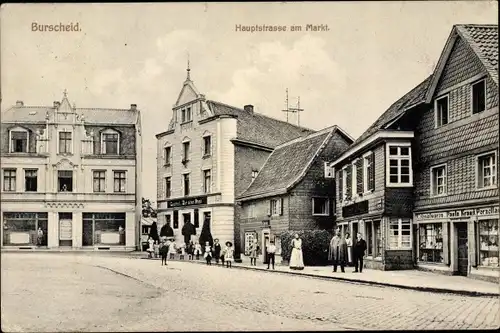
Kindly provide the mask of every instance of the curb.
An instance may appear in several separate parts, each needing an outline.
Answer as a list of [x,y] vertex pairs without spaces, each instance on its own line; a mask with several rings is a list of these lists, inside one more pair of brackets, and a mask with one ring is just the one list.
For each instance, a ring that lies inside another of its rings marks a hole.
[[[334,276],[324,276],[311,273],[300,273],[292,271],[266,270],[268,269],[243,266],[239,265],[233,265],[232,267],[234,268],[257,271],[269,273],[275,273],[288,275],[301,276],[318,279],[327,280],[335,280],[348,283],[370,285],[385,287],[389,287],[416,291],[447,294],[452,294],[475,297],[499,297],[499,293],[473,291],[431,287],[410,286],[401,284],[390,283],[373,281],[359,280],[351,278],[347,278]],[[206,262],[202,261],[188,260],[180,260],[175,259],[167,261],[183,262],[202,265],[206,265]],[[160,260],[160,258],[139,258],[137,259]]]

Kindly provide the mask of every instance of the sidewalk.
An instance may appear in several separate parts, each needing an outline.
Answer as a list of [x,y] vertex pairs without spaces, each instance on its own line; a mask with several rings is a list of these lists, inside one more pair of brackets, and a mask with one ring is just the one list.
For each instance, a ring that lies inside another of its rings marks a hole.
[[[346,267],[345,273],[341,273],[339,267],[336,273],[333,272],[332,266],[306,267],[301,271],[291,270],[288,266],[276,265],[274,272],[272,269],[268,270],[266,265],[259,263],[255,266],[250,266],[249,262],[232,263],[233,268],[263,271],[272,273],[298,275],[316,278],[345,281],[345,282],[366,284],[432,292],[459,294],[473,296],[500,296],[500,278],[498,284],[469,278],[461,276],[449,276],[416,270],[390,271],[384,271],[368,269],[364,269],[362,273],[352,273],[353,267]],[[189,263],[206,265],[205,260],[182,260],[174,259],[174,261],[183,261]],[[133,256],[138,256],[142,259],[147,259],[147,253],[134,253]],[[149,260],[160,260],[159,258]],[[212,265],[215,265],[214,260]]]

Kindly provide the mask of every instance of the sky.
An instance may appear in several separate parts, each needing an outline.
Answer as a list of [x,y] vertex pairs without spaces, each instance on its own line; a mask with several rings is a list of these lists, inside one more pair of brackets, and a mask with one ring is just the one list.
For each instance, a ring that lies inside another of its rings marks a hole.
[[[142,115],[144,173],[142,179],[144,196],[156,200],[156,134],[166,130],[172,114],[172,108],[185,80],[188,54],[190,59],[191,77],[199,91],[208,98],[239,107],[252,103],[256,111],[285,121],[285,90],[289,90],[289,105],[296,106],[299,95],[301,108],[300,125],[317,130],[336,124],[355,138],[359,137],[390,105],[432,73],[454,24],[498,24],[496,1],[391,2],[204,3],[104,4],[10,4],[1,6],[0,37],[0,86],[2,111],[22,100],[25,105],[52,105],[52,101],[61,100],[66,88],[71,103],[81,107],[127,108],[136,103]],[[79,31],[48,32],[32,31],[35,25],[56,25],[60,23],[78,25]],[[269,25],[287,27],[287,31],[236,31],[238,26]],[[306,31],[307,24],[328,26],[322,31]],[[302,26],[302,31],[290,31],[291,26]]]

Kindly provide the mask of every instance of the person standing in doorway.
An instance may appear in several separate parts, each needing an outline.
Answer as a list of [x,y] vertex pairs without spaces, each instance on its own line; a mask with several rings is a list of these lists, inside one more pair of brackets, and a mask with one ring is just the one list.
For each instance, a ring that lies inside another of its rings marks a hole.
[[304,268],[303,256],[302,247],[302,241],[297,233],[296,235],[295,233],[295,237],[292,241],[292,249],[290,259],[290,269],[299,270],[303,270]]
[[367,247],[366,241],[362,238],[362,235],[359,231],[357,234],[357,238],[354,244],[353,249],[354,264],[355,270],[353,271],[354,273],[358,272],[358,268],[359,266],[359,271],[361,274],[363,267],[363,258],[365,254]]
[[328,259],[333,261],[333,272],[337,272],[337,268],[340,263],[341,273],[345,273],[345,262],[347,254],[347,244],[345,240],[341,235],[340,229],[336,229],[336,234],[332,238],[330,244]]
[[37,233],[37,246],[42,246],[43,242],[43,237],[44,235],[42,230],[39,226]]
[[271,268],[270,267],[271,262],[273,271],[275,268],[275,259],[276,247],[273,240],[271,240],[266,249],[268,260],[268,264],[267,269]]
[[219,264],[219,262],[221,254],[221,246],[218,239],[215,239],[214,241],[213,250],[213,254],[216,264]]
[[252,266],[256,266],[256,262],[258,249],[257,239],[254,239],[250,246],[249,253],[250,251],[250,256],[251,264]]
[[347,265],[351,265],[353,264],[352,255],[352,247],[353,243],[349,233],[347,232],[345,235],[345,239],[347,246]]

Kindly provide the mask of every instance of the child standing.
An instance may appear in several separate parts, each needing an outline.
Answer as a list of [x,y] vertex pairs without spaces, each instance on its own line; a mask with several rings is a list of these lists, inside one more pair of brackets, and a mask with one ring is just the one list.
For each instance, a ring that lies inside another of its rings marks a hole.
[[154,243],[154,257],[157,258],[159,257],[159,246],[158,241],[155,240]]
[[228,268],[232,267],[232,262],[234,258],[234,250],[232,247],[232,243],[228,241],[227,243],[226,241],[226,246],[224,255],[224,259],[226,263],[226,267]]
[[153,257],[154,249],[154,241],[152,237],[149,237],[148,242],[149,246],[147,250],[148,254],[148,258],[152,258]]
[[217,266],[219,264],[219,260],[221,257],[221,246],[218,239],[216,239],[214,240],[213,253]]
[[201,246],[198,241],[197,241],[195,245],[194,252],[195,257],[196,255],[196,260],[199,260],[199,257],[201,254],[202,249]]
[[169,246],[169,251],[168,251],[170,258],[170,259],[174,259],[176,251],[176,245],[175,240],[172,240]]
[[212,254],[212,250],[210,245],[208,241],[207,241],[205,245],[205,249],[204,258],[206,259],[207,265],[211,265]]
[[160,246],[159,253],[160,251],[161,259],[161,264],[163,267],[164,263],[166,266],[167,264],[168,246],[167,246],[166,242],[162,242]]

